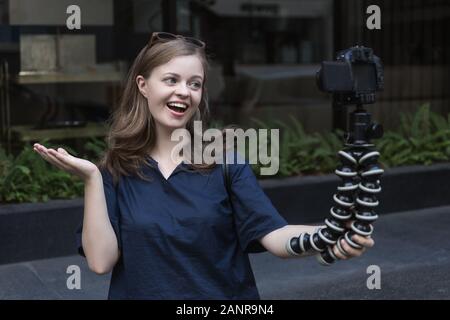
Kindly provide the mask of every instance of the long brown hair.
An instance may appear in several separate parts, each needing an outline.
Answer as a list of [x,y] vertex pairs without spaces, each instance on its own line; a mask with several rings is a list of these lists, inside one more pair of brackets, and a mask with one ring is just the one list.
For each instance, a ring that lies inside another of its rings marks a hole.
[[[148,45],[141,50],[132,65],[127,76],[125,87],[118,108],[113,111],[107,122],[110,128],[106,140],[107,147],[103,156],[97,164],[100,169],[107,169],[113,177],[114,185],[119,181],[120,176],[137,176],[150,182],[152,180],[141,172],[142,165],[149,164],[147,157],[150,150],[154,147],[156,140],[155,122],[149,110],[147,101],[140,92],[136,83],[136,77],[140,75],[147,79],[150,75],[153,69],[168,62],[172,59],[179,56],[196,55],[201,61],[204,72],[204,77],[201,102],[194,116],[187,122],[186,127],[193,138],[193,122],[201,120],[203,125],[209,121],[209,109],[207,91],[207,73],[209,69],[208,59],[204,50],[182,39],[176,39],[169,41],[155,43],[148,49]],[[189,165],[191,169],[202,171],[211,169],[215,164],[193,164]]]

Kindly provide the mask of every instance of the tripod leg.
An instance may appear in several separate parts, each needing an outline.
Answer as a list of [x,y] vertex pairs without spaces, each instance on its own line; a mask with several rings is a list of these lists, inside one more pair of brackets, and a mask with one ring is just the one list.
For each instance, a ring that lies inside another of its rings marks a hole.
[[352,208],[354,205],[354,194],[358,187],[357,166],[357,154],[350,148],[346,148],[346,149],[339,151],[338,154],[341,164],[335,171],[337,176],[342,179],[342,183],[337,187],[338,191],[333,197],[335,204],[330,210],[331,218],[326,219],[325,222],[331,232],[330,236],[333,240],[333,242],[327,243],[327,249],[320,253],[317,257],[318,261],[323,265],[329,265],[338,259],[334,254],[331,248],[337,243],[338,247],[343,254],[345,254],[345,252],[340,245],[340,240],[345,231],[345,226],[352,216]]
[[346,232],[345,237],[348,244],[354,248],[361,249],[361,246],[351,240],[352,236],[356,234],[367,237],[371,235],[373,231],[373,226],[371,225],[378,217],[374,210],[374,208],[378,206],[379,202],[377,199],[376,195],[381,192],[381,188],[379,179],[384,171],[377,163],[380,153],[372,149],[368,149],[359,159],[361,183],[359,183],[358,194],[356,198],[355,215],[355,221],[352,223],[350,231]]
[[345,232],[345,224],[352,216],[351,208],[354,204],[354,192],[358,187],[357,180],[357,168],[358,162],[354,155],[350,149],[339,151],[338,155],[341,161],[341,165],[336,169],[335,173],[343,180],[336,193],[333,197],[335,204],[330,210],[331,217],[325,219],[325,223],[326,227],[320,229],[311,235],[306,233],[302,233],[297,237],[292,238],[287,244],[287,249],[291,254],[300,255],[308,251],[313,250],[322,253],[317,257],[322,264],[328,265],[334,262],[337,258],[330,249]]

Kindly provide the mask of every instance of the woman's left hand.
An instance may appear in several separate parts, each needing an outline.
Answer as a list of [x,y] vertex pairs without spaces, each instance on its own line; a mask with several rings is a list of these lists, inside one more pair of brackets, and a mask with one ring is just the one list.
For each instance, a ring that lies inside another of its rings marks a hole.
[[353,241],[358,244],[362,246],[362,249],[356,249],[352,247],[347,243],[345,239],[341,239],[341,247],[346,253],[346,255],[342,254],[337,245],[334,245],[333,249],[333,253],[340,259],[345,260],[349,258],[362,256],[361,255],[366,251],[366,248],[370,248],[374,246],[374,241],[370,236],[366,237],[365,237],[358,235],[353,235],[351,239]]

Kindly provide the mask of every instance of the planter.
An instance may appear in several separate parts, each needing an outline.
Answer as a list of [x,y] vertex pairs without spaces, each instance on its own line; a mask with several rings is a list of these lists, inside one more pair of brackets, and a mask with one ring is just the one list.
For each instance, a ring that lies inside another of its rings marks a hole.
[[83,199],[76,199],[72,200],[54,200],[43,203],[29,203],[0,205],[0,264],[39,259],[75,254],[77,253],[75,242],[75,231],[81,221],[83,210]]
[[[381,214],[425,208],[450,205],[450,163],[444,163],[430,166],[407,166],[388,169],[381,178],[381,184],[382,190],[378,197],[380,204],[376,209],[377,214]],[[333,202],[332,196],[336,191],[341,180],[335,175],[293,177],[280,180],[271,180],[261,181],[261,185],[272,201],[274,205],[290,224],[300,224],[321,222],[328,215]]]
[[[73,200],[55,200],[44,203],[32,203],[0,205],[0,264],[77,254],[74,232],[81,221],[83,212],[83,198]],[[379,197],[380,205],[376,211],[380,214],[431,207],[450,205],[450,163],[427,166],[412,166],[389,169],[381,178],[382,186],[382,192]],[[274,205],[290,224],[306,224],[322,222],[329,213],[330,208],[333,204],[332,197],[340,180],[333,174],[323,176],[310,176],[265,180],[259,181]]]

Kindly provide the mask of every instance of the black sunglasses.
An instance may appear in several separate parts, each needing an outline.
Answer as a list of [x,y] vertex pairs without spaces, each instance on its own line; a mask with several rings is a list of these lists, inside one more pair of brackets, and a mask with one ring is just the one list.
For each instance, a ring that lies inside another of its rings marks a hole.
[[160,41],[169,41],[177,39],[182,39],[190,43],[191,43],[200,48],[205,48],[205,44],[203,41],[190,37],[185,37],[180,35],[176,35],[171,33],[163,32],[153,32],[149,42],[148,45],[149,49],[155,42]]

